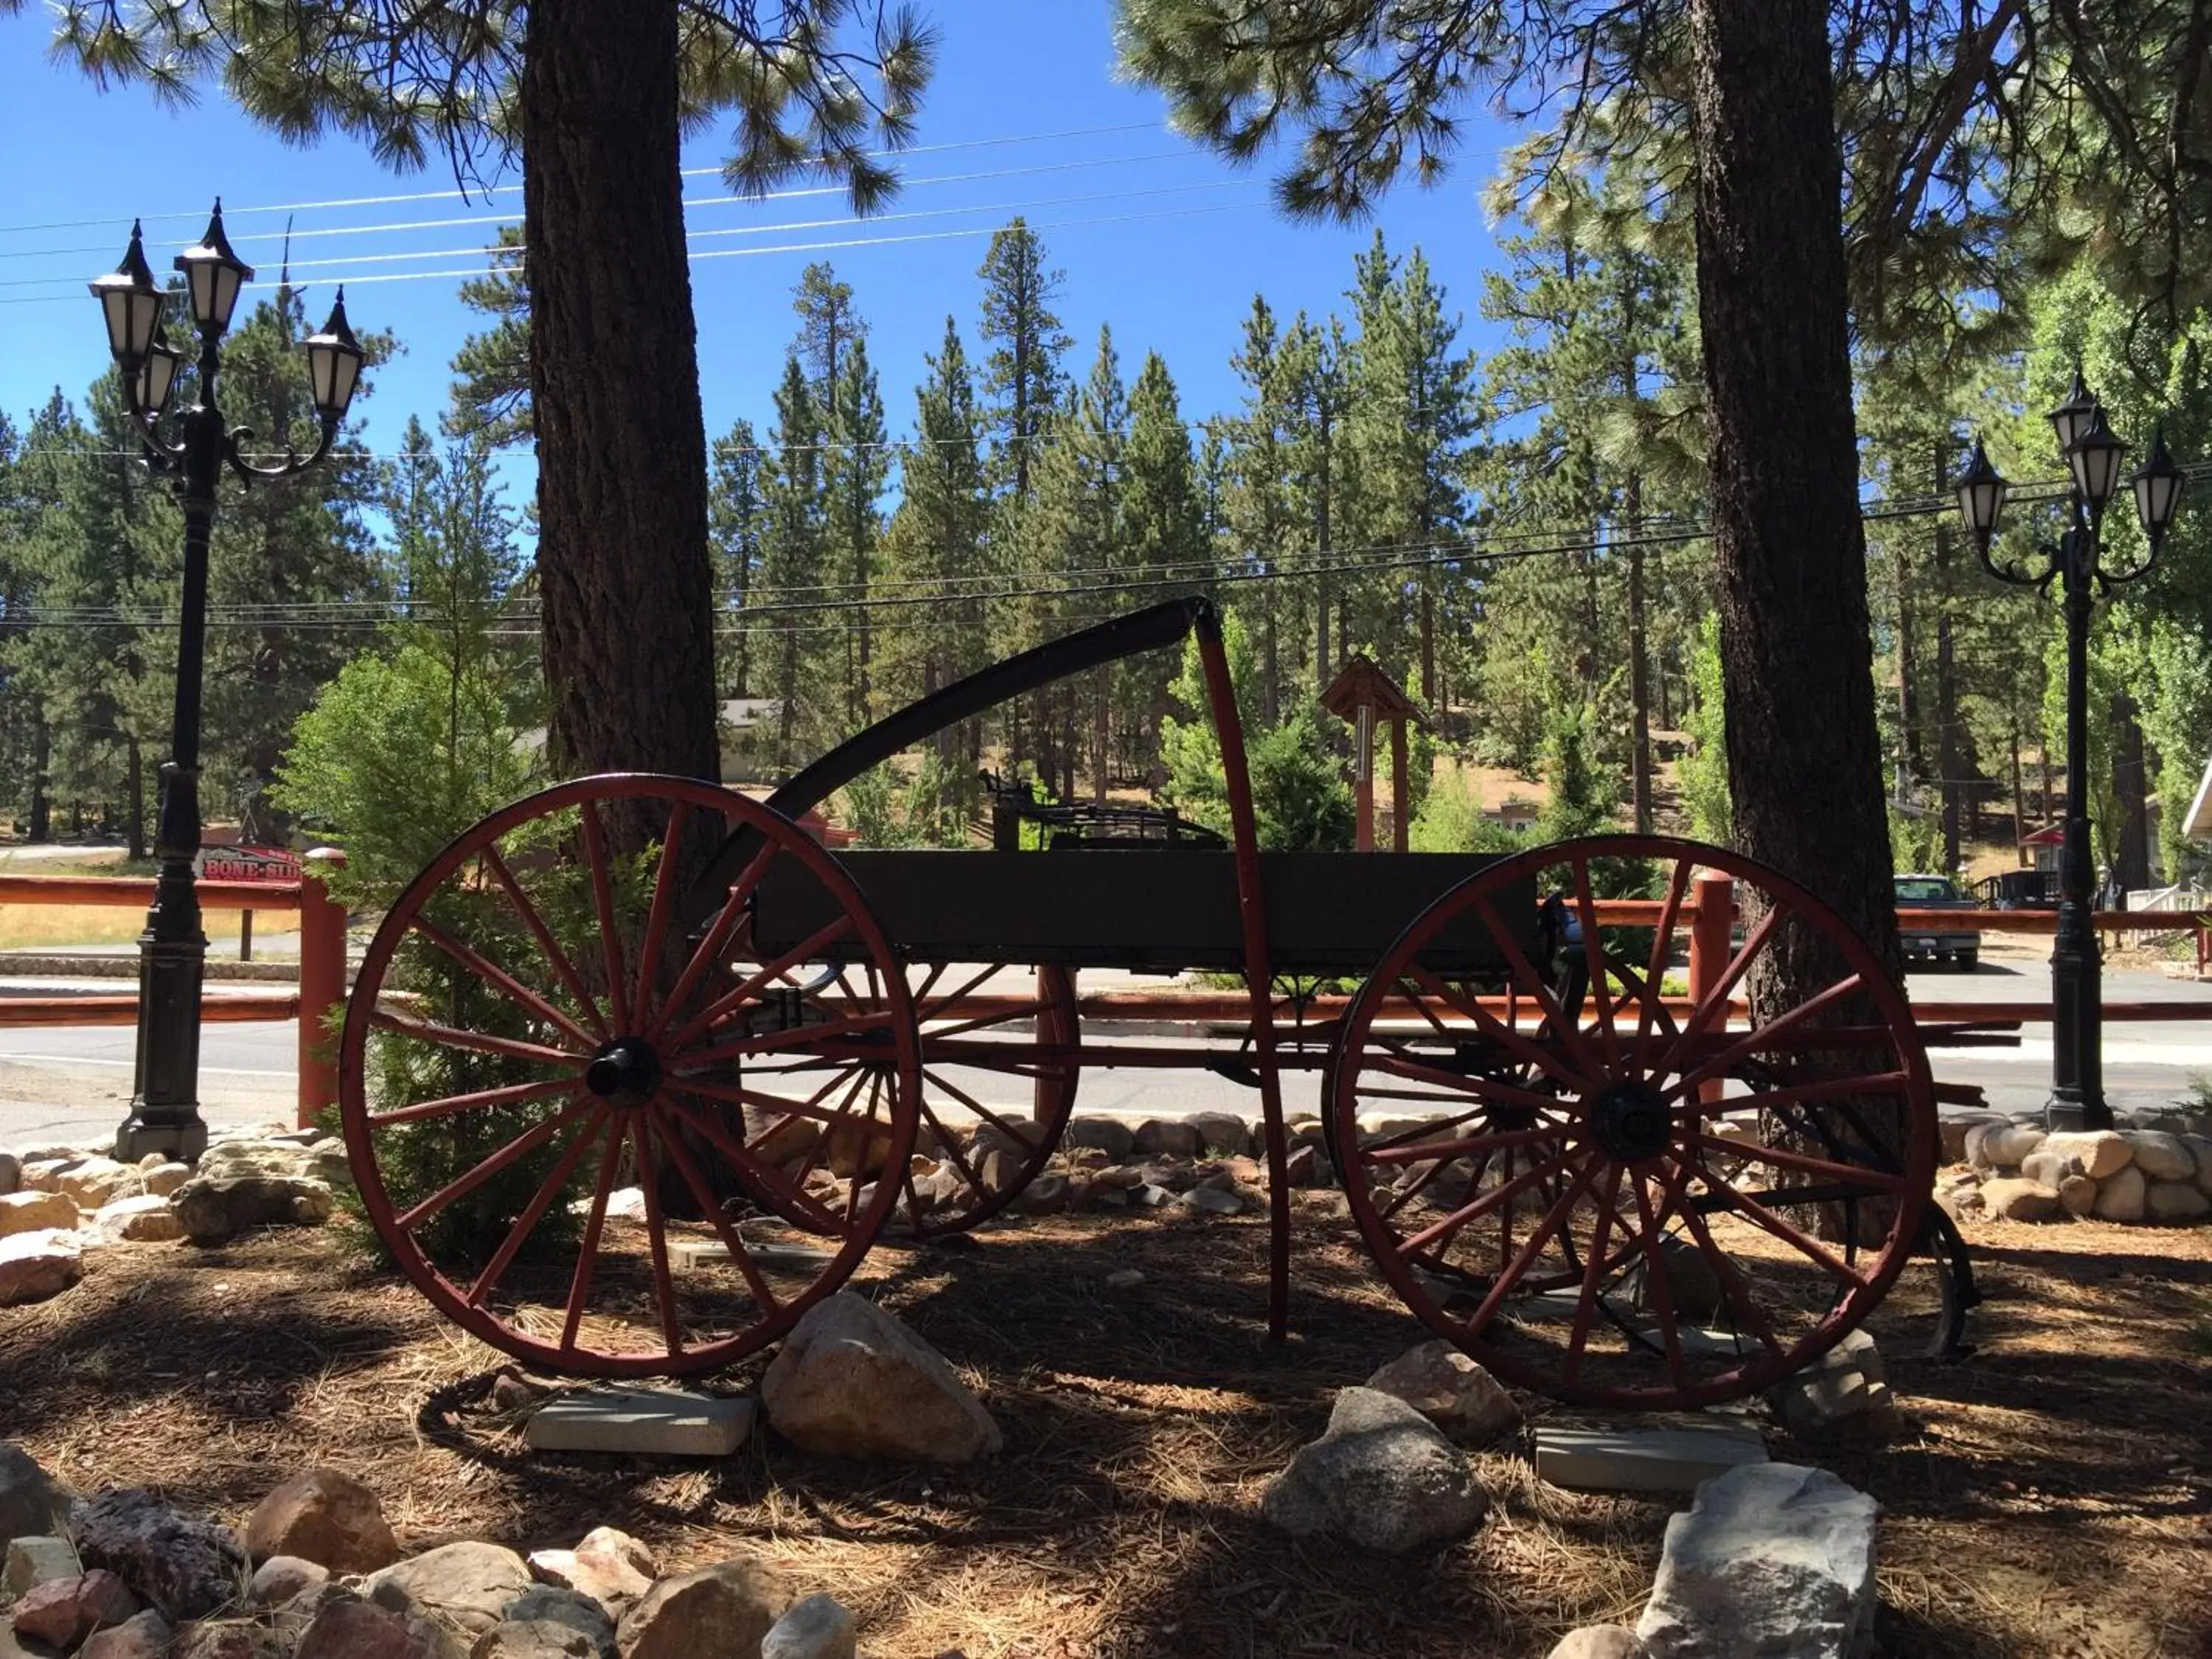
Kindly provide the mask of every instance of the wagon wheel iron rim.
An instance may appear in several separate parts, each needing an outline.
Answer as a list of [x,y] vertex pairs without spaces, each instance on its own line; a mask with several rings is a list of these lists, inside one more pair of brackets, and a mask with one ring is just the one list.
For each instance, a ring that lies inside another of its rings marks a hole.
[[[1605,836],[1536,848],[1492,865],[1434,902],[1395,941],[1346,1014],[1328,1082],[1331,1133],[1351,1163],[1344,1182],[1353,1215],[1387,1278],[1416,1314],[1505,1380],[1574,1403],[1646,1407],[1705,1405],[1757,1392],[1814,1358],[1867,1316],[1905,1266],[1928,1203],[1937,1142],[1932,1082],[1907,1004],[1871,953],[1826,907],[1786,878],[1735,854],[1666,837]],[[1746,919],[1702,1000],[1669,996],[1665,975],[1693,915],[1693,875],[1733,877]],[[1594,895],[1606,872],[1632,859],[1656,867],[1658,902],[1643,928],[1601,928]],[[1794,1006],[1738,1014],[1730,1008],[1770,952],[1820,968]],[[1539,890],[1559,894],[1582,928],[1561,947],[1571,977],[1506,919]],[[1455,978],[1431,967],[1444,945],[1483,940],[1492,971]],[[1847,1214],[1846,1243],[1822,1238],[1822,1212]],[[1362,1134],[1362,1117],[1404,1120]]]
[[[393,902],[363,958],[340,1038],[339,1115],[363,1212],[402,1270],[449,1318],[505,1352],[558,1371],[611,1376],[689,1374],[726,1365],[774,1340],[852,1274],[898,1198],[896,1180],[808,1182],[816,1164],[838,1145],[902,1169],[915,1133],[921,1054],[910,1004],[887,939],[843,868],[794,823],[744,796],[684,778],[617,774],[562,784],[507,805],[451,842]],[[701,932],[683,937],[675,920],[694,851],[736,830],[747,831],[750,859]],[[768,880],[805,886],[833,921],[796,947],[764,950],[752,943],[757,899]],[[830,1242],[802,1249],[764,1239],[744,1214],[772,1195],[814,1218]],[[827,1014],[817,994],[828,965],[850,977],[864,963],[877,988]],[[462,1234],[444,1225],[471,1193],[493,1216]],[[624,1181],[638,1188],[636,1214],[617,1212],[612,1195]]]

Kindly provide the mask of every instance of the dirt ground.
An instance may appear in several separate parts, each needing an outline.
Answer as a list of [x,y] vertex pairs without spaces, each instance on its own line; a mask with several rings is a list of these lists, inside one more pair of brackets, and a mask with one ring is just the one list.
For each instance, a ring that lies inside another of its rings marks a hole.
[[[1324,1423],[1332,1393],[1424,1335],[1370,1272],[1356,1236],[1317,1199],[1302,1201],[1292,1341],[1279,1349],[1263,1340],[1265,1225],[1073,1218],[1006,1224],[963,1247],[874,1254],[857,1285],[894,1308],[982,1389],[1007,1438],[1000,1460],[959,1472],[842,1462],[798,1454],[765,1431],[720,1464],[532,1453],[484,1398],[499,1356],[445,1324],[411,1290],[340,1260],[331,1234],[267,1235],[216,1252],[144,1244],[99,1253],[83,1285],[46,1305],[0,1311],[0,1429],[80,1489],[150,1482],[174,1501],[240,1523],[264,1491],[301,1466],[331,1463],[369,1480],[410,1547],[468,1534],[527,1548],[565,1545],[603,1522],[640,1534],[675,1568],[757,1552],[854,1609],[874,1659],[1168,1659],[1539,1656],[1570,1626],[1638,1615],[1672,1504],[1569,1494],[1535,1483],[1521,1444],[1477,1456],[1494,1510],[1474,1540],[1429,1558],[1384,1562],[1285,1540],[1256,1518],[1261,1486]],[[2212,1233],[1986,1224],[1972,1236],[1986,1295],[1970,1358],[1947,1364],[1917,1358],[1932,1327],[1932,1275],[1914,1266],[1873,1322],[1911,1426],[1890,1449],[1849,1455],[1802,1449],[1771,1427],[1774,1455],[1821,1463],[1881,1501],[1880,1654],[1956,1659],[2148,1659],[2212,1654]],[[1105,1274],[1133,1265],[1146,1275],[1138,1291],[1107,1293]],[[757,1378],[758,1362],[713,1384],[741,1390]],[[1523,1397],[1532,1423],[1556,1407]]]

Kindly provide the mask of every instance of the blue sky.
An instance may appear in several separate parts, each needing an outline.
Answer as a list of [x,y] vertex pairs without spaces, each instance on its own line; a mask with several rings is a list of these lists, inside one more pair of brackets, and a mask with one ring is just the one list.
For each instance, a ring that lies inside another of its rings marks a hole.
[[[911,427],[914,387],[951,313],[974,351],[979,265],[990,229],[1022,210],[1067,276],[1059,307],[1083,372],[1101,322],[1110,323],[1130,378],[1148,348],[1166,357],[1192,418],[1231,407],[1237,394],[1228,362],[1255,290],[1284,314],[1336,306],[1372,229],[1289,224],[1268,207],[1265,171],[1237,171],[1168,131],[1160,97],[1115,79],[1108,0],[934,0],[943,52],[902,195],[884,216],[854,222],[836,193],[732,203],[714,173],[686,179],[707,428],[718,437],[741,415],[766,428],[772,392],[794,324],[788,292],[808,260],[829,259],[856,291],[895,434]],[[20,420],[58,385],[75,398],[104,365],[104,334],[83,281],[115,265],[134,216],[143,216],[156,270],[203,228],[207,204],[219,193],[240,253],[274,276],[287,204],[313,204],[292,212],[294,269],[318,320],[340,278],[356,326],[396,331],[406,354],[383,368],[362,410],[371,446],[391,448],[411,413],[432,422],[446,404],[449,359],[472,325],[450,272],[479,264],[502,210],[520,211],[514,180],[489,200],[460,200],[446,173],[393,176],[343,137],[297,149],[252,126],[211,89],[193,108],[165,111],[140,88],[103,92],[46,54],[49,18],[29,7],[0,23],[0,153],[14,158],[0,225],[0,405]],[[1492,337],[1475,313],[1481,271],[1496,256],[1478,198],[1506,129],[1474,121],[1457,168],[1439,189],[1398,191],[1376,216],[1394,250],[1421,244],[1477,345]],[[687,150],[686,167],[713,168],[723,155],[720,135],[705,134]],[[525,455],[508,463],[514,483],[526,489],[532,464]],[[430,200],[359,201],[422,192]]]

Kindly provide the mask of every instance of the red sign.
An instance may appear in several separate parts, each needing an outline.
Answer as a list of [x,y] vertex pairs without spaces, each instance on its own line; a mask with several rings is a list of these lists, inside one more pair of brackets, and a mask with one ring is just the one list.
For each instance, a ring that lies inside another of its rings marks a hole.
[[197,861],[196,875],[203,880],[276,884],[297,882],[301,877],[299,856],[290,849],[273,847],[216,845],[203,848]]

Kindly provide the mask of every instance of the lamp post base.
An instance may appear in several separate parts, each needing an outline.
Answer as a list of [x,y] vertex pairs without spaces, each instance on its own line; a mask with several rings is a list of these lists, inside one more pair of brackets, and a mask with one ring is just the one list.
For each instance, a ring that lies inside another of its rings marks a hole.
[[2071,1133],[2109,1128],[2112,1127],[2112,1112],[2101,1102],[2091,1103],[2076,1095],[2069,1096],[2054,1093],[2046,1103],[2045,1109],[2045,1129],[2051,1133]]
[[197,1119],[190,1123],[150,1121],[136,1109],[117,1129],[113,1156],[118,1162],[135,1163],[155,1152],[173,1162],[196,1163],[204,1152],[209,1142],[209,1126]]

